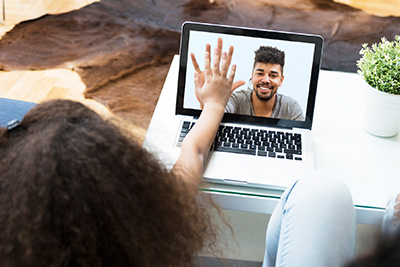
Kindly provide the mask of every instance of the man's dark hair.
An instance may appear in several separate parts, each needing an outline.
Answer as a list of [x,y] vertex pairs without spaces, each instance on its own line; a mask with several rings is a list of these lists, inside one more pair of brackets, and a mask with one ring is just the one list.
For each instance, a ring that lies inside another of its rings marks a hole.
[[215,241],[216,235],[212,227],[211,216],[192,194],[188,184],[180,178],[167,170],[135,141],[130,134],[80,103],[66,100],[56,100],[36,105],[24,118],[18,127],[9,131],[0,127],[0,266],[185,266],[190,265],[192,256],[205,247],[211,249],[209,241]]
[[283,68],[285,64],[285,52],[280,50],[275,47],[267,46],[260,46],[258,50],[255,51],[255,55],[253,68],[253,70],[257,62],[258,63],[263,63],[267,64],[268,63],[281,65],[281,73],[283,76]]

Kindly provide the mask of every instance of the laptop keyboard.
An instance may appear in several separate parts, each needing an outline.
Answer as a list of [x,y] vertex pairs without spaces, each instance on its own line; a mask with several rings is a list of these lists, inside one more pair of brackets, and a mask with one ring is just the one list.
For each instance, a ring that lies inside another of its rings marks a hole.
[[[223,152],[245,154],[264,157],[283,159],[295,160],[302,161],[302,139],[300,133],[286,132],[279,130],[270,130],[220,125],[211,148],[211,150]],[[180,146],[185,137],[196,122],[184,121],[182,124],[180,135],[178,141],[178,146]]]

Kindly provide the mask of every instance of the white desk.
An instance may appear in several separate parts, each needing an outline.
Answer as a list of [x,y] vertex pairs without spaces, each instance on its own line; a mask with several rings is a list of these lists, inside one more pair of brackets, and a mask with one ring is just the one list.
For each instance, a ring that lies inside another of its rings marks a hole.
[[[387,200],[390,195],[400,190],[400,144],[398,136],[390,138],[381,138],[370,135],[362,129],[363,93],[363,81],[357,74],[328,71],[321,70],[319,79],[313,125],[313,134],[316,169],[330,172],[339,177],[347,184],[352,194],[357,213],[357,223],[380,224],[384,213],[384,208]],[[216,184],[205,187],[205,192],[210,193],[222,208],[252,212],[271,213],[279,200],[282,191],[230,186]],[[175,117],[175,106],[179,58],[177,55],[173,61],[156,109],[149,127],[160,134],[147,134],[143,147],[153,150],[156,140],[165,134],[176,134],[174,133],[166,133],[163,124],[180,123]],[[158,156],[170,165],[176,160],[177,155],[168,154],[167,148],[157,145]]]

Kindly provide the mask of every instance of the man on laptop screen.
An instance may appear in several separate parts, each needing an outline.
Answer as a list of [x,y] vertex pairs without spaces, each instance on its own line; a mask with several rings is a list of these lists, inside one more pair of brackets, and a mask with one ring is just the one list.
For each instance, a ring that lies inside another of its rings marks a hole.
[[[246,89],[242,90],[234,90],[245,83],[244,81],[239,81],[234,85],[232,94],[226,107],[225,112],[253,116],[267,117],[283,119],[304,121],[304,117],[301,107],[296,100],[288,96],[277,93],[278,89],[282,84],[284,80],[283,70],[285,63],[285,52],[275,47],[269,46],[260,46],[255,52],[255,56],[250,86]],[[198,64],[192,52],[191,56],[194,67],[197,73],[202,74]],[[194,90],[198,91],[198,85]]]

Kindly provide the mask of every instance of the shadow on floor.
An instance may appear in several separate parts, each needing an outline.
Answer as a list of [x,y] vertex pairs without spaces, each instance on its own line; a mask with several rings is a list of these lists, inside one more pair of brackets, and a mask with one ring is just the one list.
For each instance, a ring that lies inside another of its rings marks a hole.
[[195,259],[195,267],[261,267],[263,262],[247,261],[230,259],[216,258],[200,256],[196,256]]

